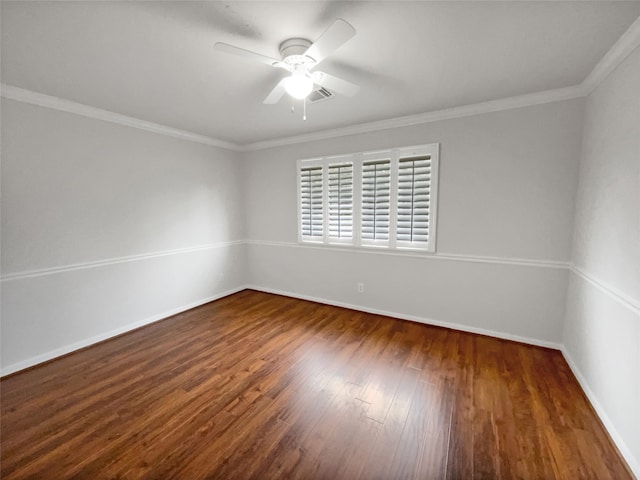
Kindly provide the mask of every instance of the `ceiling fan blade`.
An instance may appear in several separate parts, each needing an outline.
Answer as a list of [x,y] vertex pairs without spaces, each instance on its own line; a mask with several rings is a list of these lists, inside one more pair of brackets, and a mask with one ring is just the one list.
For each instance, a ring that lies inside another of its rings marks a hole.
[[281,99],[285,92],[285,81],[287,77],[285,77],[279,82],[263,101],[264,104],[275,104]]
[[217,42],[214,46],[216,50],[230,54],[243,57],[248,59],[252,59],[272,66],[278,67],[282,62],[279,60],[268,57],[261,54],[257,53],[221,42]]
[[325,87],[336,93],[347,96],[354,96],[359,91],[360,87],[357,85],[337,77],[321,72],[317,71],[314,72],[312,77],[314,82],[322,87]]
[[336,50],[356,34],[355,28],[343,19],[338,18],[320,37],[317,41],[312,44],[307,50],[304,55],[314,60],[316,65]]

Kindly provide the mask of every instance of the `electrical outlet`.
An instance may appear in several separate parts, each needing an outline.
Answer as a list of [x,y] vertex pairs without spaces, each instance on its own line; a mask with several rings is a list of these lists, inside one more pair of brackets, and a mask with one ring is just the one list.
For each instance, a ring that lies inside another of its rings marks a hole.
[[357,289],[358,293],[364,293],[364,283],[357,283]]

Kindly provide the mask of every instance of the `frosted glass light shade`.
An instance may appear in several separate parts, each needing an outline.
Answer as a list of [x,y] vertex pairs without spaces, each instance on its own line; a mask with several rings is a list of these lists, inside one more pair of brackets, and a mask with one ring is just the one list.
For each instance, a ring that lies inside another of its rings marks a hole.
[[286,92],[291,96],[297,99],[302,99],[308,96],[311,92],[313,88],[313,82],[310,78],[303,74],[298,74],[294,73],[289,77],[285,79],[285,84],[284,84]]

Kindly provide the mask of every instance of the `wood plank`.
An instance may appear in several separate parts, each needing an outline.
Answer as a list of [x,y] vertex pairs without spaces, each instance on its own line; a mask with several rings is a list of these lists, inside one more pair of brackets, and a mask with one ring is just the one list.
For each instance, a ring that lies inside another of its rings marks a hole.
[[253,291],[246,290],[3,379],[0,383],[0,476],[4,479],[45,478],[189,478],[262,479],[266,478],[399,479],[466,479],[483,478],[632,479],[560,352],[502,340]]

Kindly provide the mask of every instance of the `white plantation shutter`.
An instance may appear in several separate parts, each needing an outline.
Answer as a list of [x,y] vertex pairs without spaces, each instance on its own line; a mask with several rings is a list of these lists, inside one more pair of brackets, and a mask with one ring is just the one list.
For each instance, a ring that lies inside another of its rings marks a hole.
[[329,237],[332,239],[351,239],[353,236],[353,163],[344,163],[346,164],[328,165],[328,204],[329,208],[328,219]]
[[316,158],[302,159],[297,161],[298,177],[299,241],[336,245],[371,248],[376,247],[388,249],[409,249],[432,253],[436,251],[437,204],[438,193],[439,143]]
[[301,236],[306,239],[323,240],[323,177],[322,166],[314,166],[300,168],[300,194]]
[[425,155],[409,158],[400,158],[398,166],[398,191],[397,214],[397,242],[408,242],[414,244],[427,244],[429,235],[430,196],[431,178],[431,156]]
[[376,242],[385,241],[389,241],[390,197],[391,167],[391,161],[388,159],[384,160],[369,161],[362,164],[362,206],[361,217],[362,226],[361,237],[363,241]]

